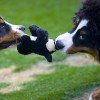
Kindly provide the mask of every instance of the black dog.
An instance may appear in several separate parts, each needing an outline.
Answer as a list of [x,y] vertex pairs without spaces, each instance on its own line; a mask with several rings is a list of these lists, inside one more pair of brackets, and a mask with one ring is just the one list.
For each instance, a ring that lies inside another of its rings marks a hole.
[[73,22],[75,26],[70,32],[66,32],[66,33],[61,35],[57,37],[56,42],[56,46],[60,44],[57,43],[57,41],[60,41],[58,42],[64,45],[64,48],[62,49],[64,52],[72,54],[75,53],[79,52],[88,53],[95,57],[96,60],[100,61],[100,0],[82,0],[83,7],[77,12],[74,18]]

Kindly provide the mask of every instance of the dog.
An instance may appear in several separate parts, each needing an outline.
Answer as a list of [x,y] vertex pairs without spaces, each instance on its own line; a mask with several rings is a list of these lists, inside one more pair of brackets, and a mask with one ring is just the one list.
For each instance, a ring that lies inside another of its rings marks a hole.
[[6,21],[5,21],[3,17],[0,17],[0,50],[7,48],[12,45],[17,44],[20,42],[20,38],[25,34],[25,27],[21,25],[14,25],[10,23],[9,23]]
[[58,48],[60,44],[61,45],[65,48],[61,49],[62,51],[67,53],[69,54],[73,54],[78,52],[87,53],[93,56],[96,60],[100,62],[100,0],[82,0],[82,4],[83,4],[82,8],[76,13],[74,19],[73,17],[74,28],[72,30],[61,35],[56,38],[55,43],[55,44]]
[[95,90],[93,93],[92,92],[89,98],[89,100],[100,100],[100,89]]

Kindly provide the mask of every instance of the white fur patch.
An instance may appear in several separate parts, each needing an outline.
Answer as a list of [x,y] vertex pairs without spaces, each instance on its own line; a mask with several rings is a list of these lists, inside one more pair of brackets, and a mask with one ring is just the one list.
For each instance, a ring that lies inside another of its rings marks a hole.
[[88,20],[85,19],[81,21],[75,31],[72,33],[71,34],[69,33],[68,32],[61,35],[56,38],[56,41],[59,40],[66,46],[62,49],[63,52],[67,52],[67,51],[73,44],[73,37],[77,32],[78,30],[85,26],[87,26]]
[[59,37],[56,38],[56,41],[59,40],[62,42],[63,42],[63,43],[65,47],[61,50],[64,52],[66,52],[67,49],[71,47],[69,46],[72,46],[73,42],[72,39],[72,35],[71,34],[67,32],[67,33],[64,34],[59,36]]
[[21,34],[19,35],[22,36],[26,34],[22,31],[18,29],[22,27],[22,25],[14,25],[10,23],[9,23],[6,21],[4,22],[11,26],[12,30]]
[[77,32],[78,30],[85,26],[87,26],[88,20],[85,19],[81,21],[76,29],[71,35],[74,36]]

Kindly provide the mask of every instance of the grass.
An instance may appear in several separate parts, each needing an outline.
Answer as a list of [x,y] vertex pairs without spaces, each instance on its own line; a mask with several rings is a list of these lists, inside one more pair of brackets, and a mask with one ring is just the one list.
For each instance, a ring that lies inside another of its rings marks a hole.
[[[56,100],[54,99],[59,100],[72,100],[72,98],[76,96],[77,94],[77,96],[82,94],[85,89],[95,85],[98,85],[99,81],[100,82],[99,78],[100,78],[99,72],[96,71],[99,70],[100,70],[99,66],[93,69],[93,67],[89,68],[71,68],[64,66],[60,66],[57,71],[50,75],[40,76],[39,76],[37,81],[35,83],[31,83],[26,85],[29,89],[25,91],[24,89],[25,94],[26,93],[30,91],[33,97],[31,97],[35,100]],[[97,76],[94,76],[95,72],[97,73]],[[96,83],[95,81],[96,78]],[[91,78],[92,76],[92,80]],[[33,90],[34,88],[34,92]],[[84,77],[81,77],[82,76]]]
[[[0,63],[0,68],[9,67],[13,66],[13,65],[17,67],[16,70],[16,71],[20,71],[27,68],[31,67],[40,60],[40,61],[43,60],[43,57],[39,57],[39,56],[33,54],[26,56],[25,56],[18,54],[16,49],[14,48],[8,48],[8,49],[1,51],[0,54],[1,58],[0,61],[1,65]],[[5,58],[7,58],[6,60],[6,64],[5,62]]]
[[[0,12],[1,14],[6,20],[15,24],[22,24],[26,26],[27,30],[26,29],[27,34],[29,33],[28,28],[30,24],[34,24],[38,25],[43,28],[47,30],[48,30],[50,37],[55,38],[60,34],[61,34],[67,31],[65,30],[70,30],[70,29],[72,26],[72,18],[75,12],[79,6],[79,2],[78,0],[71,2],[72,1],[60,0],[50,0],[48,3],[48,0],[28,0],[9,0],[9,2],[8,2],[5,0],[0,0]],[[40,61],[44,59],[43,57],[40,57],[33,54],[28,56],[22,56],[20,55],[15,51],[10,50],[12,49],[7,49],[7,50],[0,52],[0,56],[1,58],[0,63],[1,61],[0,68],[5,67],[9,67],[10,65],[14,65],[18,66],[16,70],[19,71],[28,67],[29,67],[34,64],[38,61],[40,60]],[[55,53],[54,56],[54,61],[61,60],[57,58],[64,58],[62,54]],[[5,64],[5,57],[9,58],[7,60]],[[72,5],[73,6],[68,6],[68,5]],[[13,52],[13,54],[11,53]],[[28,59],[30,60],[27,60]]]
[[2,82],[1,84],[0,82],[0,90],[2,88],[10,85],[10,83],[6,83]]
[[58,0],[50,0],[48,3],[48,0],[42,0],[44,1],[39,0],[35,1],[37,0],[11,0],[8,2],[5,0],[0,0],[0,6],[1,4],[0,10],[1,15],[5,17],[5,19],[6,19],[11,22],[17,24],[22,24],[26,26],[27,28],[31,23],[36,24],[48,30],[50,35],[51,36],[55,38],[57,35],[63,32],[66,32],[66,30],[69,30],[72,25],[72,18],[79,5],[79,4],[78,0],[73,1],[61,0],[62,1]]
[[[58,65],[52,66],[56,68],[56,71],[50,74],[36,76],[37,80],[36,81],[32,81],[23,85],[24,89],[20,91],[16,91],[11,93],[5,94],[0,94],[0,100],[72,100],[76,96],[80,96],[86,91],[93,87],[99,86],[100,84],[100,68],[99,66],[93,67],[95,66],[87,67],[68,67],[64,65],[60,65],[56,64]],[[79,7],[80,6],[79,1],[79,0],[32,0],[8,0],[10,1],[4,0],[0,0],[0,12],[2,16],[10,22],[17,24],[22,24],[26,26],[27,29],[30,24],[35,24],[47,30],[48,30],[50,37],[55,38],[60,34],[70,30],[73,26],[72,22],[72,18]],[[16,48],[10,48],[0,52],[0,68],[9,67],[13,65],[17,67],[15,71],[20,71],[26,69],[43,60],[44,60],[44,58],[33,54],[27,56],[23,56],[17,53]],[[62,61],[67,56],[58,52],[54,54],[53,55],[53,61],[56,62]],[[0,88],[9,85],[6,83],[0,83]],[[29,33],[28,29],[26,32]]]
[[50,74],[37,76],[37,80],[35,82],[33,81],[27,84],[24,84],[25,89],[22,90],[18,92],[9,93],[9,94],[0,95],[1,100],[19,100],[17,99],[26,100],[74,100],[72,99],[76,96],[82,95],[86,90],[91,88],[92,87],[99,86],[100,84],[100,76],[99,72],[100,68],[99,66],[94,68],[95,67],[85,67],[79,68],[71,67],[67,67],[63,65],[61,66],[57,65],[58,68],[54,73]]

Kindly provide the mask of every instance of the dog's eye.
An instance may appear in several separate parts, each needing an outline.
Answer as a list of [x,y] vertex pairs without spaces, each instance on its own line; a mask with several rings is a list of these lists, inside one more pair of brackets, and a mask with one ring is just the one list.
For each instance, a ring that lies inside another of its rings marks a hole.
[[80,31],[80,34],[79,39],[83,40],[84,38],[85,33],[86,34],[84,31]]
[[79,39],[84,40],[84,37],[86,33],[84,31],[80,31]]

